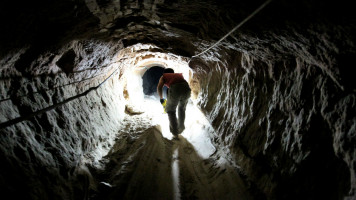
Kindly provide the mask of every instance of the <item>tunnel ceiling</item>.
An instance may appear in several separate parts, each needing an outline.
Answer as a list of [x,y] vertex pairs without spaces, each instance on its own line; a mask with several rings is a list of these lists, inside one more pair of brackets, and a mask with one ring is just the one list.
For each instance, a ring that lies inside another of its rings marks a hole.
[[[104,0],[92,1],[39,1],[35,3],[24,1],[12,1],[6,0],[1,7],[1,17],[4,30],[1,39],[2,44],[1,55],[11,49],[28,45],[46,47],[63,43],[71,40],[83,38],[96,38],[106,40],[122,40],[126,46],[140,42],[145,43],[154,43],[168,51],[172,51],[185,56],[192,56],[198,51],[197,47],[202,41],[207,42],[218,40],[257,8],[265,1],[196,1],[108,1]],[[307,46],[309,41],[303,41],[304,38],[317,40],[320,36],[327,37],[328,41],[323,42],[332,42],[353,41],[351,32],[354,27],[354,18],[352,10],[347,1],[341,1],[337,3],[330,1],[289,1],[275,0],[238,31],[227,41],[234,44],[242,51],[266,53],[260,57],[289,55],[295,53],[303,53],[304,48],[315,48],[317,47]],[[289,44],[297,40],[301,47],[288,46],[287,41],[283,41],[283,37],[288,37]],[[342,52],[348,49],[337,49]]]
[[[65,1],[40,1],[32,2],[7,0],[1,3],[1,17],[3,29],[0,39],[1,43],[0,56],[4,56],[10,51],[18,48],[29,47],[31,51],[22,55],[15,65],[20,72],[40,53],[52,50],[71,41],[79,39],[95,39],[105,41],[120,41],[126,46],[138,43],[153,43],[165,51],[189,57],[203,50],[228,32],[261,5],[265,1],[210,1],[111,1],[107,0]],[[284,59],[291,57],[301,57],[307,62],[322,68],[337,82],[344,80],[349,81],[348,73],[329,67],[338,63],[336,59],[350,60],[354,52],[352,48],[354,39],[355,17],[348,1],[340,1],[336,3],[332,1],[291,1],[275,0],[232,35],[225,40],[223,46],[228,49],[232,49],[247,53],[261,60]],[[328,58],[318,53],[325,50],[331,53]],[[342,85],[347,83],[337,83]]]

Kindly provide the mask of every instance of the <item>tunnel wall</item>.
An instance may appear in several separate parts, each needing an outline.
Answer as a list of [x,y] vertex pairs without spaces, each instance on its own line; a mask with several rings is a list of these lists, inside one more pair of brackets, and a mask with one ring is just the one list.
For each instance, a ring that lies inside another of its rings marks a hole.
[[[218,147],[228,149],[232,158],[241,168],[241,172],[254,190],[271,199],[317,199],[330,195],[328,199],[338,199],[351,187],[351,195],[355,196],[355,100],[354,77],[349,64],[354,62],[355,18],[351,1],[297,1],[277,0],[224,41],[223,46],[236,50],[226,57],[209,52],[217,60],[203,62],[194,67],[195,77],[191,82],[194,97],[200,95],[200,106],[214,126],[217,133],[213,139]],[[204,50],[218,40],[251,13],[261,2],[253,1],[162,1],[96,1],[92,0],[66,1],[29,2],[5,1],[0,8],[5,29],[2,33],[0,53],[1,59],[1,93],[11,96],[11,101],[1,102],[0,118],[2,122],[52,104],[86,89],[88,85],[69,86],[23,98],[17,97],[42,87],[51,87],[61,83],[66,84],[68,80],[93,75],[90,70],[77,73],[73,73],[105,63],[105,57],[113,58],[116,44],[112,43],[113,48],[88,42],[73,48],[71,43],[57,51],[48,50],[50,45],[83,38],[94,37],[104,40],[121,41],[127,45],[139,43],[153,43],[173,53],[189,57]],[[121,114],[122,106],[115,103],[119,101],[120,96],[114,97],[109,87],[121,88],[115,83],[108,82],[104,87],[66,105],[14,126],[1,130],[1,190],[4,197],[9,193],[13,199],[22,195],[28,197],[48,196],[52,199],[79,199],[84,193],[91,180],[82,162],[92,163],[98,153],[91,150],[104,148],[106,141],[110,140],[116,120]],[[79,119],[63,118],[66,114],[77,115]],[[335,59],[345,62],[339,66],[335,66]],[[90,82],[94,85],[100,82],[99,78]],[[79,182],[77,189],[70,183]],[[15,51],[11,55],[5,56],[10,51]],[[324,22],[323,28],[317,25]],[[92,72],[110,72],[101,70]],[[95,51],[102,53],[93,55]],[[97,143],[93,146],[89,141]]]
[[[0,130],[0,155],[1,163],[0,168],[2,172],[0,176],[1,192],[3,196],[13,199],[80,199],[87,198],[88,190],[95,189],[89,169],[94,167],[99,168],[103,164],[99,162],[113,144],[115,136],[118,132],[124,114],[124,105],[119,103],[122,98],[122,88],[117,76],[103,84],[100,88],[52,110]],[[6,67],[2,68],[1,89],[2,99],[10,98],[9,100],[1,102],[0,118],[2,122],[27,115],[38,110],[55,104],[86,91],[102,82],[113,70],[115,65],[106,64],[115,61],[117,52],[121,48],[119,44],[103,43],[92,41],[75,41],[43,55],[38,55],[36,59],[16,70],[15,66],[21,61],[21,57],[26,54],[26,50],[15,52],[2,60],[2,64],[6,63]],[[67,71],[61,69],[58,63],[61,59],[64,66],[69,66]],[[69,84],[70,83],[86,79],[88,77],[95,77],[86,81]],[[31,76],[25,75],[32,72]]]
[[355,94],[349,91],[343,91],[319,68],[297,58],[269,63],[263,62],[247,54],[239,52],[234,52],[226,55],[218,62],[193,61],[191,66],[195,66],[197,73],[194,78],[199,81],[200,93],[199,104],[217,132],[213,140],[221,148],[228,148],[233,158],[241,168],[241,173],[245,175],[247,180],[251,181],[251,188],[259,192],[268,199],[341,199],[345,196],[355,196],[355,164],[356,158],[354,148],[350,148],[355,141],[355,128],[356,120],[353,113],[355,106]]

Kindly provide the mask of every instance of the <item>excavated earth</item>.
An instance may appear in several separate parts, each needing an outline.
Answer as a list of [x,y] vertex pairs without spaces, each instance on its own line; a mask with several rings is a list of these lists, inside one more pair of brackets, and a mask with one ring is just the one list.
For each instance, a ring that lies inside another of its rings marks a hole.
[[[273,0],[224,40],[203,54],[198,54],[210,47],[266,1],[218,0],[42,0],[35,1],[5,0],[0,2],[0,145],[0,185],[1,199],[254,199],[278,200],[283,199],[356,199],[356,88],[353,66],[355,57],[356,16],[351,1],[312,0]],[[184,74],[193,92],[187,108],[186,129],[176,140],[170,135],[167,117],[164,113],[154,90],[159,74],[166,66]]]

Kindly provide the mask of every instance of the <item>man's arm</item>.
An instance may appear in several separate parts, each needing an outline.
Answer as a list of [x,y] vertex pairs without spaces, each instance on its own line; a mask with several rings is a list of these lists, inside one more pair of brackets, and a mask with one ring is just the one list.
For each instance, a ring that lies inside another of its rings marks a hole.
[[157,88],[157,91],[160,97],[161,100],[163,97],[162,93],[164,93],[162,91],[164,84],[163,76],[162,76],[159,81]]

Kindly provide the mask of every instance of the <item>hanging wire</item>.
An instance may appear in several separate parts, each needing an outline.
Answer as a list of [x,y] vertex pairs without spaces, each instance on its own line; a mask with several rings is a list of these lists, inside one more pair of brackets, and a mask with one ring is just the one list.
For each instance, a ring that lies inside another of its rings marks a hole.
[[[103,73],[98,74],[91,76],[93,77],[84,78],[79,81],[75,81],[61,85],[52,87],[52,88],[43,89],[35,92],[27,93],[23,95],[19,96],[16,96],[16,98],[23,98],[33,94],[50,91],[59,88],[64,87],[75,84],[90,80],[99,76],[103,75]],[[84,70],[76,71],[73,73],[83,72],[88,70],[92,70],[105,68],[111,65],[116,63],[121,62],[120,60],[118,61],[112,62],[102,66],[98,68],[89,68]],[[11,100],[11,97],[6,98],[0,99],[0,103]]]
[[120,67],[122,65],[119,65],[114,71],[114,72],[109,75],[106,79],[96,86],[90,88],[84,92],[64,100],[64,101],[54,104],[50,106],[34,112],[28,115],[24,116],[18,117],[14,119],[6,121],[7,122],[0,123],[0,129],[6,128],[7,127],[18,123],[29,119],[35,116],[54,109],[62,105],[74,100],[78,98],[86,95],[90,92],[99,88],[100,87],[115,74]]
[[[71,97],[61,102],[54,104],[53,105],[34,112],[26,116],[19,117],[2,123],[0,123],[0,128],[4,128],[15,124],[29,119],[35,116],[54,109],[62,105],[78,98],[86,95],[90,92],[97,89],[101,86],[115,74],[120,67],[116,67],[118,68],[114,70],[114,72],[110,74],[107,78],[98,85],[94,87],[89,88],[89,89],[82,93]],[[245,23],[253,17],[272,1],[273,0],[268,0],[265,2],[247,17],[236,26],[229,32],[218,41],[208,48],[200,53],[196,54],[197,55],[192,56],[188,63],[188,65],[192,58],[197,57],[205,53],[217,45],[222,41],[225,39]],[[85,81],[83,78],[81,81],[78,81],[67,84],[50,89],[44,90],[46,91],[65,86],[78,83]],[[12,98],[6,98],[8,99],[4,99],[0,100],[0,103],[4,101],[10,100]],[[36,92],[32,92],[20,97],[24,97],[30,95],[28,94],[33,94]],[[109,65],[113,64],[119,61],[115,62],[107,64]],[[87,78],[86,80],[94,78],[94,77],[90,77],[92,78]],[[96,77],[100,75],[96,75],[95,78]]]
[[[68,86],[79,83],[87,81],[97,77],[100,76],[104,75],[104,73],[100,73],[88,78],[85,78],[79,81],[76,81],[65,84],[58,86],[57,86],[50,88],[39,90],[31,93],[27,93],[23,95],[19,96],[16,96],[16,98],[23,98],[29,96],[31,94],[36,94],[44,92],[46,92],[54,90],[58,88],[60,88]],[[0,100],[0,103],[13,99],[10,97],[9,98],[5,98]]]
[[236,26],[229,32],[218,41],[205,50],[191,57],[191,58],[188,63],[189,63],[192,58],[197,57],[207,52],[211,49],[217,45],[225,39],[235,31],[239,28],[245,23],[253,17],[259,12],[273,0],[267,0],[259,7],[247,17]]

